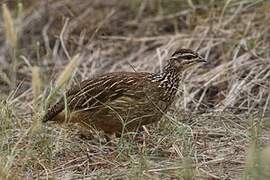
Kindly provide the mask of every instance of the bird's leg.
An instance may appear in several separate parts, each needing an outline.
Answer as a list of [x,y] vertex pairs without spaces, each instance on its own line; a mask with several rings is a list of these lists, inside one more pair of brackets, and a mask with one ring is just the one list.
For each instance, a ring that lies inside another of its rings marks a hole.
[[108,144],[109,145],[113,145],[113,143],[112,143],[116,138],[116,134],[114,133],[106,133],[106,131],[104,137],[105,135],[105,139]]
[[84,130],[78,133],[80,138],[84,140],[93,140],[95,138],[93,134],[88,130]]
[[140,143],[144,143],[145,141],[145,136],[144,132],[148,132],[145,126],[140,126],[140,128],[139,126],[135,132],[137,133],[135,134],[133,139],[138,142]]
[[91,140],[95,139],[94,133],[95,135],[95,129],[87,124],[87,120],[86,122],[83,118],[83,120],[78,121],[81,122],[77,125],[80,127],[81,131],[78,133],[80,138],[86,140]]

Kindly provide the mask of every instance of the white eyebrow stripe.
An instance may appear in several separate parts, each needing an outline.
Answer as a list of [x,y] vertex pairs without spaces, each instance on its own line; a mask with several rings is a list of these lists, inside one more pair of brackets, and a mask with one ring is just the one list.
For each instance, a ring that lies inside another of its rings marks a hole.
[[192,56],[196,57],[197,55],[193,53],[191,53],[185,52],[187,53],[182,53],[182,56]]

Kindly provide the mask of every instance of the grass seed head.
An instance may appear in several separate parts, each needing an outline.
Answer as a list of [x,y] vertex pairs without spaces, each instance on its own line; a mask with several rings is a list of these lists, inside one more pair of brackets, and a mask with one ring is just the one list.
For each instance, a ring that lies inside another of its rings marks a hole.
[[3,16],[4,24],[5,36],[6,34],[6,39],[10,45],[11,47],[16,48],[17,44],[17,33],[15,28],[13,19],[11,13],[6,4],[3,4],[2,7]]
[[61,74],[60,74],[55,83],[57,88],[60,88],[65,85],[67,81],[71,78],[77,66],[77,62],[78,62],[79,55],[75,55],[70,61]]

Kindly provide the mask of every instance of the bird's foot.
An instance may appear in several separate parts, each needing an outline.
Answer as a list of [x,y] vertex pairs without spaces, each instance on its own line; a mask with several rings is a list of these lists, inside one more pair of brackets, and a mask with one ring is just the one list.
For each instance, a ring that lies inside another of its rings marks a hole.
[[114,133],[110,134],[112,133],[105,133],[104,138],[105,136],[106,143],[107,145],[112,146],[116,145],[116,134]]
[[85,140],[93,140],[95,138],[93,134],[89,132],[80,132],[78,135],[80,139]]
[[145,134],[143,132],[139,132],[135,134],[133,138],[133,140],[141,144],[144,144],[145,142]]

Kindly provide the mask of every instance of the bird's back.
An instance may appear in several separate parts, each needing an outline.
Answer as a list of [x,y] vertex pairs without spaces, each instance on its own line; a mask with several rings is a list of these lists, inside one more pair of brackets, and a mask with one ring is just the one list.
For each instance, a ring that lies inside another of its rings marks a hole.
[[[116,107],[120,108],[128,104],[130,105],[133,100],[135,105],[136,102],[141,103],[140,101],[154,101],[145,96],[153,96],[157,90],[154,89],[159,88],[157,82],[156,84],[150,81],[149,78],[152,74],[148,73],[122,72],[115,72],[101,76],[92,79],[86,80],[79,84],[72,87],[66,94],[66,100],[69,111],[85,111],[93,113],[101,110],[102,107],[109,104]],[[60,117],[56,118],[58,114],[62,113],[65,108],[65,101],[62,97],[57,103],[50,108],[44,117],[43,121],[58,121]],[[63,122],[63,116],[61,116],[62,120]]]

